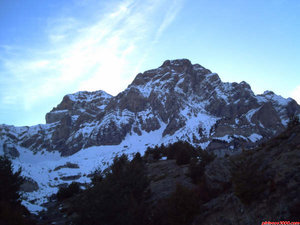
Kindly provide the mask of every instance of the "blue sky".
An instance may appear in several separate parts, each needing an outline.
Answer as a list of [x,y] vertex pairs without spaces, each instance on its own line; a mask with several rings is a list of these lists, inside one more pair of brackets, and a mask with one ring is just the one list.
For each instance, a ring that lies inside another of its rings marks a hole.
[[255,93],[259,94],[266,90],[271,90],[284,97],[294,97],[300,104],[300,0],[271,0],[267,1],[255,0],[126,0],[108,0],[104,1],[92,0],[28,0],[24,1],[12,0],[1,0],[0,8],[0,123],[16,125],[32,125],[45,122],[45,114],[58,104],[64,95],[81,90],[104,90],[113,95],[125,89],[134,78],[137,73],[160,66],[165,59],[187,58],[219,74],[223,81],[239,82],[244,80],[250,84]]

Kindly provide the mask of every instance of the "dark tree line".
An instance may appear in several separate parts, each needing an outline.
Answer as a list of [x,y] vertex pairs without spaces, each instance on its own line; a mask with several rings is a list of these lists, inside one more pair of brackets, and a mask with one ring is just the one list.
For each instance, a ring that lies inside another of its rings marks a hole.
[[[73,223],[79,225],[83,224],[108,225],[125,225],[129,224],[134,225],[190,225],[194,218],[199,212],[201,206],[207,199],[202,197],[204,193],[207,197],[203,172],[205,165],[213,160],[214,156],[185,142],[178,142],[167,146],[162,146],[148,149],[144,157],[137,153],[134,158],[130,161],[126,155],[115,158],[112,165],[104,171],[96,170],[93,174],[92,181],[92,185],[84,191],[79,191],[75,184],[71,184],[68,188],[62,188],[58,193],[57,199],[70,201],[74,207],[67,213],[74,216]],[[154,202],[149,199],[151,199],[150,182],[148,175],[146,164],[150,156],[153,158],[158,159],[165,156],[169,159],[175,159],[178,165],[186,164],[190,163],[189,173],[194,183],[202,185],[201,188],[194,190],[178,185],[175,192],[168,197]],[[78,193],[73,196],[72,193]]]
[[21,176],[21,169],[14,173],[11,161],[7,158],[3,156],[0,156],[0,224],[7,225],[32,225],[36,223],[27,218],[31,215],[25,207],[21,205],[20,195],[19,190],[20,192],[20,187],[24,180]]

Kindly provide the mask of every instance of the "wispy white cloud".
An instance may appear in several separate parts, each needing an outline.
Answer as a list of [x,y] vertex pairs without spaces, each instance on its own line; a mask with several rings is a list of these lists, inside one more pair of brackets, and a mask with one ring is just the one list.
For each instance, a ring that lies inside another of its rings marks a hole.
[[[18,102],[22,103],[26,109],[30,109],[34,104],[50,96],[60,95],[79,90],[104,90],[112,94],[116,94],[127,86],[129,81],[139,71],[139,67],[145,58],[148,48],[159,40],[160,36],[173,21],[183,5],[184,0],[150,0],[138,1],[129,0],[112,3],[111,7],[106,7],[106,11],[97,17],[97,8],[90,9],[95,18],[92,23],[69,16],[50,19],[46,29],[48,44],[39,49],[22,50],[16,55],[1,59],[0,64],[1,73],[6,75],[6,80],[0,81],[0,86],[6,89],[0,96],[2,104],[12,104]],[[7,51],[13,52],[13,47],[5,46]]]
[[156,33],[155,42],[159,39],[161,35],[164,31],[173,21],[176,17],[176,16],[182,7],[184,2],[184,0],[174,0],[173,3],[168,10],[165,15],[163,20],[158,29]]

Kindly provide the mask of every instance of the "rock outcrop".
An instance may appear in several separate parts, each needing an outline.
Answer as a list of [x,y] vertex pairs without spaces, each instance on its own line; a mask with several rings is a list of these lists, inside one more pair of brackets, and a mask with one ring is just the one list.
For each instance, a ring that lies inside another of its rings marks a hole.
[[228,158],[218,158],[206,167],[207,184],[213,189],[222,187],[222,184],[229,182],[230,184],[229,188],[224,191],[219,192],[218,196],[212,199],[203,205],[203,211],[194,222],[193,225],[202,224],[259,224],[266,221],[299,221],[300,209],[300,189],[299,185],[300,179],[300,168],[299,164],[300,154],[300,124],[296,123],[289,126],[284,132],[268,141],[255,149],[249,150]]

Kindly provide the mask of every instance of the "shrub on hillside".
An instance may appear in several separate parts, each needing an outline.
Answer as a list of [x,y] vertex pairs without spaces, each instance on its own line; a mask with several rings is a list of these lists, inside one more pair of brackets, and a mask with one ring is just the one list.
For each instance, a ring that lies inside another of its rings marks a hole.
[[268,189],[268,181],[265,177],[263,171],[261,167],[261,162],[258,160],[250,160],[252,159],[250,155],[251,153],[246,152],[235,158],[231,161],[232,163],[231,173],[232,175],[232,181],[235,195],[245,204],[249,204],[256,200],[260,197],[262,193]]
[[214,153],[203,150],[202,150],[198,152],[200,153],[199,154],[201,161],[204,165],[208,165],[211,162],[216,158],[216,155]]
[[31,219],[30,218],[30,214],[26,208],[20,204],[13,204],[6,202],[0,201],[0,224],[3,225],[33,225],[37,224]]
[[200,204],[199,198],[194,190],[191,190],[183,186],[179,185],[177,185],[176,190],[169,198],[167,201],[168,208],[167,212],[169,223],[174,225],[178,224],[179,225],[185,225],[190,224],[193,220],[194,216],[199,212]]
[[165,146],[162,144],[161,146],[156,146],[153,148],[148,148],[145,153],[145,157],[147,160],[150,156],[154,159],[152,160],[157,160],[164,156],[168,159],[175,159],[177,164],[179,165],[188,164],[193,157],[197,157],[199,156],[199,152],[201,149],[196,148],[189,143],[187,142],[179,141]]
[[291,117],[288,123],[288,128],[296,126],[300,124],[300,118],[297,116],[293,116],[295,117]]
[[197,184],[203,181],[202,177],[203,177],[205,169],[206,164],[207,165],[214,160],[216,156],[212,153],[202,150],[200,150],[198,151],[199,157],[201,159],[194,158],[190,161],[189,170],[189,174],[188,174],[191,178],[194,184]]
[[92,186],[93,185],[97,185],[95,184],[100,183],[103,179],[103,173],[100,168],[96,169],[91,175]]
[[164,156],[166,156],[166,148],[163,143],[161,146],[156,146],[152,148],[150,147],[149,146],[145,152],[145,158],[148,159],[149,159],[150,156],[154,161],[156,161],[160,159]]
[[195,158],[191,160],[189,167],[189,172],[188,174],[191,178],[193,183],[196,184],[200,182],[202,177],[203,177],[205,166],[205,164],[200,162],[198,159]]
[[176,154],[176,164],[179,165],[189,164],[192,156],[188,149],[180,149]]
[[172,144],[168,145],[165,151],[166,151],[166,155],[168,159],[176,159],[180,156],[178,155],[184,154],[186,153],[189,158],[196,157],[197,157],[199,153],[197,149],[189,143],[187,142],[179,141]]
[[177,185],[176,190],[171,196],[158,202],[153,209],[151,213],[151,216],[149,224],[154,225],[188,225],[192,223],[194,219],[195,215],[197,215],[200,211],[201,201],[200,201],[196,192],[181,185]]
[[81,192],[80,185],[78,183],[74,182],[71,183],[71,184],[66,187],[60,187],[59,190],[56,195],[57,199],[60,201],[67,199]]

